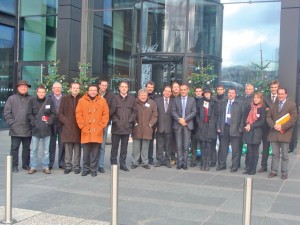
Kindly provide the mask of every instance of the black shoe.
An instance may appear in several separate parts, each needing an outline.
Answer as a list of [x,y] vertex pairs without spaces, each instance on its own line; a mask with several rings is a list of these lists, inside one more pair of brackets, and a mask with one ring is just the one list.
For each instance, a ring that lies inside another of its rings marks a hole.
[[65,167],[63,166],[59,166],[60,169],[65,169]]
[[133,165],[132,164],[131,169],[135,169],[139,166],[137,165]]
[[179,165],[177,165],[176,168],[178,170],[180,170],[182,167]]
[[53,166],[49,166],[49,170],[52,170]]
[[13,173],[18,173],[18,168],[17,167],[13,167],[12,170]]
[[195,161],[194,163],[193,161],[190,165],[190,167],[195,167],[196,165]]
[[249,171],[249,167],[247,165],[244,170]]
[[172,165],[169,163],[167,163],[166,166],[168,168],[172,168]]
[[81,175],[82,176],[86,176],[91,172],[87,171],[83,171]]
[[153,161],[149,161],[148,164],[153,165],[154,165],[154,162]]
[[259,169],[258,172],[259,173],[266,172],[267,170],[268,169],[263,167]]
[[248,170],[247,170],[242,173],[243,174],[250,174]]
[[64,174],[69,174],[71,171],[71,169],[65,169],[64,172]]
[[98,170],[100,173],[105,173],[105,171],[103,167],[99,167]]
[[96,177],[97,175],[97,171],[92,171],[91,174],[92,177]]
[[226,170],[226,167],[224,166],[222,167],[217,167],[216,169],[217,171]]
[[181,167],[185,170],[187,170],[189,168],[186,166]]
[[25,170],[30,170],[30,167],[26,165],[21,167]]
[[256,173],[256,171],[251,171],[250,170],[249,175],[255,175]]
[[158,162],[158,163],[154,165],[154,167],[158,167],[163,166],[163,163]]
[[238,170],[238,168],[233,168],[229,171],[232,172],[237,172]]
[[210,167],[215,167],[216,165],[216,163],[215,162],[211,162],[209,166]]
[[76,168],[78,169],[74,169],[74,173],[77,174],[81,173],[80,172],[80,169]]
[[120,166],[120,170],[122,170],[128,172],[130,170],[125,166]]
[[147,164],[142,166],[142,167],[146,169],[150,169],[151,167]]

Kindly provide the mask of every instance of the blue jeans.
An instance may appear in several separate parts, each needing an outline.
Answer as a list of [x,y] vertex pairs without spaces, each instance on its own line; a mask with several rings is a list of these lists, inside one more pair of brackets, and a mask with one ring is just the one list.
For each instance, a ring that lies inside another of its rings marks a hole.
[[103,140],[101,144],[99,149],[100,149],[99,159],[98,161],[98,165],[99,169],[101,166],[103,169],[104,165],[105,149],[106,142],[108,131],[108,126],[104,128],[103,131]]
[[42,139],[43,148],[42,161],[42,165],[43,169],[48,169],[49,167],[49,152],[50,136],[43,137],[41,138],[34,136],[32,136],[32,148],[30,154],[30,165],[31,169],[36,169],[37,165],[38,153],[40,139]]

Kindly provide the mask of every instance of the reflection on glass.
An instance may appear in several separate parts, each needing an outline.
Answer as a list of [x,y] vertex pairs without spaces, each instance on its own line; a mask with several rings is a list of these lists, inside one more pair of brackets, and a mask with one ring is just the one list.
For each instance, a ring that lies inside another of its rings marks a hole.
[[56,15],[57,13],[57,0],[41,0],[37,1],[27,0],[20,0],[20,2],[21,16],[25,16],[42,15]]
[[13,74],[14,52],[14,29],[11,27],[0,25],[0,126],[1,128],[6,126],[6,124],[3,116],[3,112],[4,106],[8,97],[13,94]]
[[0,3],[0,11],[12,14],[15,14],[15,0],[1,0]]

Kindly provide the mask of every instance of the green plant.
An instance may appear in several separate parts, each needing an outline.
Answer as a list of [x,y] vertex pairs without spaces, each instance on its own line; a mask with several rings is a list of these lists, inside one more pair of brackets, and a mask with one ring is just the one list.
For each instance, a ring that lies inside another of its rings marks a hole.
[[65,83],[66,77],[66,75],[60,75],[58,72],[58,65],[60,62],[60,60],[56,60],[58,61],[49,61],[48,64],[48,73],[47,75],[43,75],[43,79],[42,82],[39,82],[38,85],[44,85],[46,88],[47,93],[51,92],[53,83],[57,82],[61,83],[62,87],[62,91],[63,93],[67,93],[69,89],[69,85],[66,81]]
[[89,72],[91,67],[91,64],[89,63],[80,63],[79,61],[78,65],[80,72],[79,71],[79,76],[77,79],[76,77],[74,78],[73,79],[74,82],[78,82],[80,85],[80,93],[82,94],[86,93],[88,86],[92,84],[95,84],[97,78],[92,78],[89,76]]
[[215,81],[215,79],[218,77],[217,74],[213,73],[213,66],[209,65],[205,67],[201,66],[198,71],[191,74],[187,79],[190,85],[190,95],[195,95],[193,94],[195,86],[196,87],[207,88],[210,88],[213,92],[213,88]]

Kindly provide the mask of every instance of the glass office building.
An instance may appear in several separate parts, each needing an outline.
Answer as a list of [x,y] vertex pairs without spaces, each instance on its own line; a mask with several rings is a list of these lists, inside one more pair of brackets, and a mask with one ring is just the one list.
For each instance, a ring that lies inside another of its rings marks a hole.
[[[112,89],[116,91],[119,80],[127,80],[130,84],[130,90],[133,94],[149,80],[153,80],[156,84],[156,91],[159,92],[163,86],[174,81],[184,82],[192,72],[197,72],[200,65],[212,65],[214,69],[212,73],[220,74],[221,66],[221,52],[223,7],[218,0],[150,0],[146,1],[120,0],[87,0],[81,1],[33,0],[0,0],[0,7],[0,128],[6,127],[3,117],[3,108],[8,97],[15,92],[17,80],[26,79],[32,86],[30,93],[35,95],[35,89],[44,76],[48,74],[48,62],[60,59],[59,73],[67,75],[69,83],[79,72],[78,63],[82,57],[82,26],[87,26],[90,37],[86,45],[91,65],[91,76],[109,80]],[[91,14],[85,24],[81,21],[85,13]],[[82,10],[84,3],[89,6],[87,13]]]

